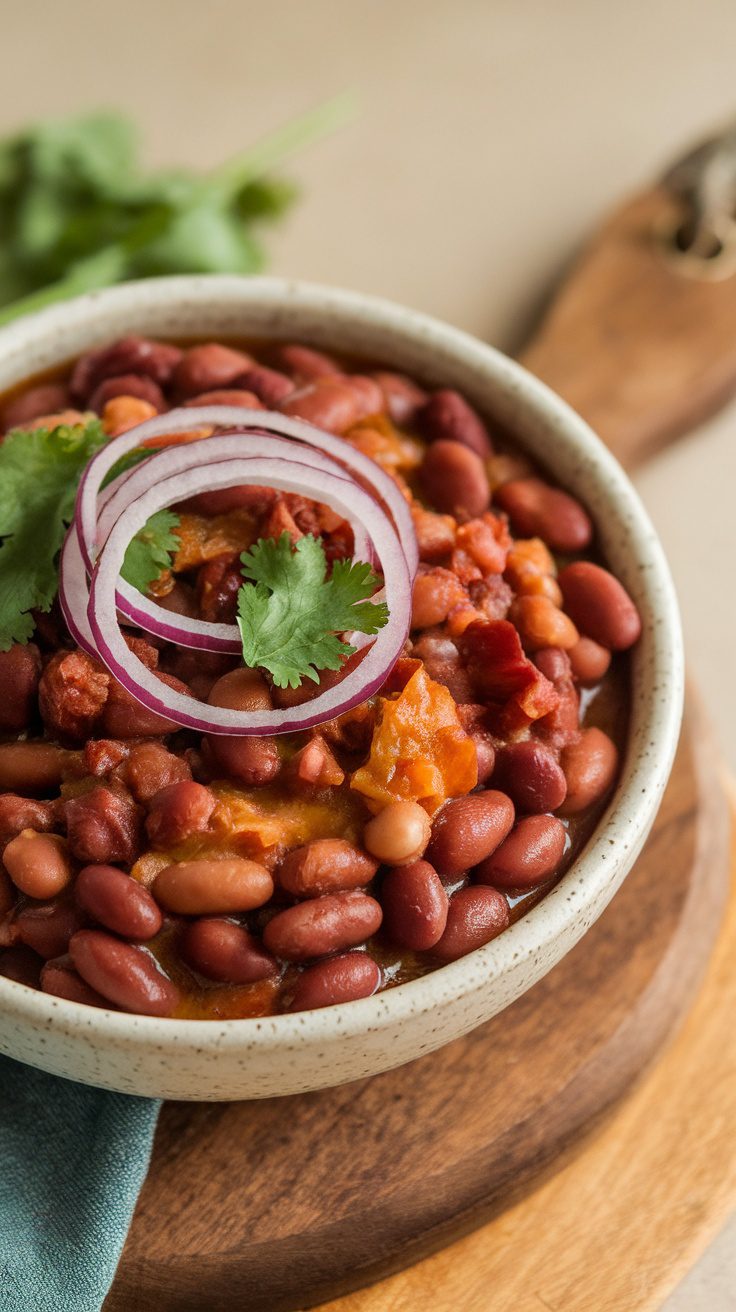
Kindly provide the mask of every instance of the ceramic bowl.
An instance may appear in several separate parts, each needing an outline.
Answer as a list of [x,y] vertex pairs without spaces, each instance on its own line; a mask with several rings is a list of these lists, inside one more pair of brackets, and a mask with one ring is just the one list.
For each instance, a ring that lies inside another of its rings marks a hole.
[[236,336],[301,340],[382,361],[430,383],[456,387],[490,417],[515,434],[520,444],[586,504],[594,519],[604,554],[635,600],[643,617],[643,635],[633,655],[632,719],[628,746],[617,790],[589,843],[558,885],[520,921],[488,945],[417,980],[367,999],[313,1012],[223,1022],[165,1020],[94,1009],[52,997],[0,977],[0,1051],[22,1061],[86,1083],[135,1094],[194,1100],[246,1099],[308,1091],[374,1074],[410,1061],[466,1033],[506,1007],[550,970],[578,941],[606,907],[634,863],[654,819],[670,771],[678,736],[683,697],[683,663],[677,602],[661,545],[626,475],[586,424],[561,400],[511,359],[461,331],[408,309],[361,294],[279,279],[218,276],[151,280],[93,293],[20,321],[0,331],[0,390],[129,331],[174,338]]

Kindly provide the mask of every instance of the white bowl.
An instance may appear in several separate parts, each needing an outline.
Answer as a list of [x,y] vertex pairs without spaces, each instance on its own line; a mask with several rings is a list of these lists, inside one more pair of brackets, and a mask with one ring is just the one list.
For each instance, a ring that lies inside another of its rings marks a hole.
[[426,316],[366,295],[277,279],[218,276],[148,280],[94,293],[22,320],[0,331],[0,390],[127,332],[176,337],[245,336],[302,340],[375,359],[431,382],[458,388],[490,417],[495,417],[591,511],[606,558],[638,604],[644,630],[633,656],[632,718],[627,751],[616,793],[584,852],[544,900],[492,943],[419,979],[370,998],[321,1010],[267,1018],[224,1021],[165,1020],[95,1009],[59,999],[0,977],[0,1051],[24,1062],[86,1083],[135,1094],[194,1100],[246,1099],[301,1092],[348,1081],[400,1065],[459,1037],[509,1005],[554,966],[601,914],[635,861],[656,814],[676,749],[683,699],[683,655],[676,597],[660,543],[626,475],[585,423],[566,404],[512,360],[470,336]]

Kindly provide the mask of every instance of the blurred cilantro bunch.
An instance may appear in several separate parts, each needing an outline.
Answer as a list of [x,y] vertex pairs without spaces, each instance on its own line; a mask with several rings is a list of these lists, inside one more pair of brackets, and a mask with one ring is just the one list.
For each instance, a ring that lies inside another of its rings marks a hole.
[[293,184],[269,175],[287,156],[340,124],[348,108],[345,97],[326,103],[287,124],[251,149],[204,175],[184,169],[142,172],[137,156],[137,134],[133,124],[121,113],[103,112],[41,122],[0,143],[0,323],[82,291],[133,278],[175,273],[255,273],[263,267],[264,255],[259,236],[264,226],[278,219],[297,197]]

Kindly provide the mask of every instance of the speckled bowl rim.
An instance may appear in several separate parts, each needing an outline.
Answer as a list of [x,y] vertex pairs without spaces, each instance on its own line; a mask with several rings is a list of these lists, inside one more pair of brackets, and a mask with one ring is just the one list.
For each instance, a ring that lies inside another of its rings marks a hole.
[[[267,1049],[315,1043],[339,1033],[347,1037],[417,1018],[512,973],[539,956],[553,964],[579,940],[622,882],[652,824],[672,766],[682,714],[684,674],[681,631],[675,591],[661,545],[636,492],[620,466],[588,426],[565,402],[510,358],[473,337],[434,318],[369,295],[300,281],[220,275],[151,279],[90,293],[23,319],[0,330],[0,357],[19,357],[42,337],[61,339],[70,326],[80,327],[101,313],[141,311],[154,306],[229,304],[233,310],[265,305],[283,308],[286,323],[289,308],[345,317],[358,319],[385,330],[390,352],[391,338],[415,337],[436,353],[438,377],[442,372],[442,359],[462,357],[472,367],[486,369],[500,388],[513,393],[562,444],[578,453],[598,474],[612,520],[628,537],[633,561],[646,576],[645,593],[652,612],[649,686],[638,690],[646,703],[639,728],[643,744],[635,759],[626,758],[617,791],[588,844],[558,885],[534,908],[491,943],[456,962],[370,998],[315,1011],[224,1021],[162,1019],[92,1008],[41,993],[0,976],[0,1009],[71,1035],[83,1028],[88,1039],[97,1033],[161,1051],[195,1047],[200,1055],[254,1044]],[[336,341],[334,321],[325,328],[323,344]],[[555,939],[564,939],[563,951],[555,951]]]

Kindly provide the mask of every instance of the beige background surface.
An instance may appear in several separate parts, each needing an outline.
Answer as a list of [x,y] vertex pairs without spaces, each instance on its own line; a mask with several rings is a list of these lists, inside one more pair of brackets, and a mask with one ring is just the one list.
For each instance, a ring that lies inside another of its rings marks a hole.
[[[346,88],[357,92],[359,114],[353,124],[301,156],[291,171],[304,185],[303,200],[271,245],[274,271],[370,290],[437,314],[512,351],[523,341],[546,289],[599,215],[620,196],[656,174],[689,140],[736,113],[736,4],[730,0],[434,0],[230,0],[130,0],[115,6],[90,0],[3,0],[0,91],[1,132],[37,116],[104,104],[126,107],[142,125],[149,162],[215,164],[295,113]],[[736,550],[734,408],[639,475],[639,486],[666,541],[680,591],[690,654],[732,765],[736,765],[736,683],[730,675],[736,636],[732,573]],[[736,1226],[731,1227],[666,1303],[667,1312],[732,1312],[736,1307]]]

